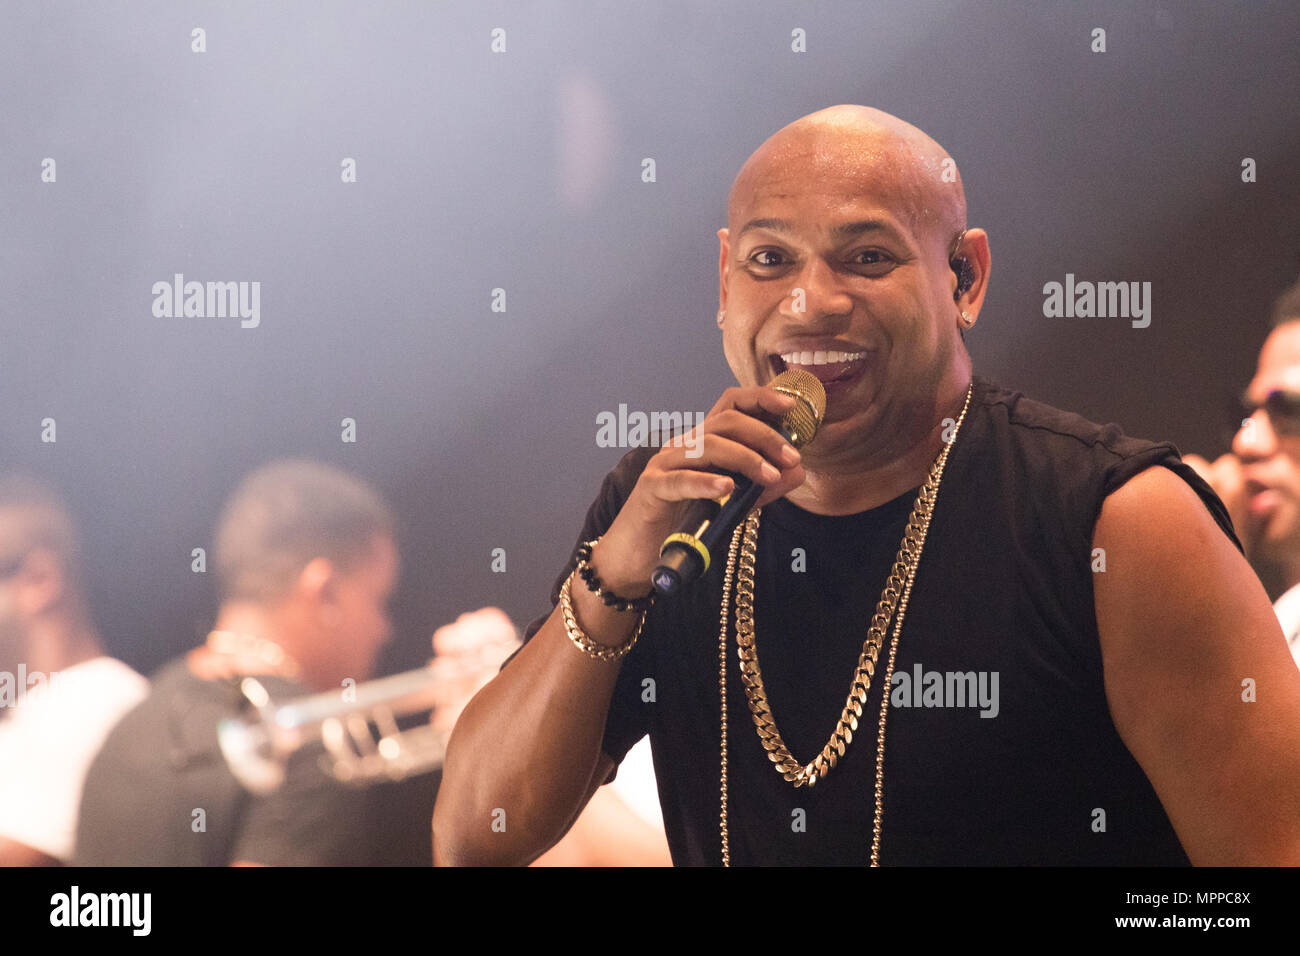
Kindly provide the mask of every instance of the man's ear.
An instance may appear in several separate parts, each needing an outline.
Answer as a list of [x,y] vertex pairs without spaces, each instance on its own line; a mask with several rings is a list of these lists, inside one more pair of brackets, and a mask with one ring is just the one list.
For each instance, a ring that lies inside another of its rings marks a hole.
[[304,601],[306,606],[312,609],[318,620],[327,627],[336,626],[340,618],[338,603],[338,574],[336,566],[327,558],[317,557],[308,562],[299,573],[294,589],[295,596]]
[[970,279],[970,283],[966,290],[955,295],[958,311],[967,311],[972,318],[977,317],[985,297],[991,269],[991,256],[987,233],[978,227],[965,230],[958,255],[965,259]]
[[308,562],[301,570],[295,582],[294,589],[299,596],[317,602],[329,602],[333,600],[335,569],[331,561],[323,557],[317,557]]
[[719,252],[719,311],[717,321],[720,328],[723,324],[727,300],[728,269],[729,249],[729,228],[723,227],[717,233],[720,245]]

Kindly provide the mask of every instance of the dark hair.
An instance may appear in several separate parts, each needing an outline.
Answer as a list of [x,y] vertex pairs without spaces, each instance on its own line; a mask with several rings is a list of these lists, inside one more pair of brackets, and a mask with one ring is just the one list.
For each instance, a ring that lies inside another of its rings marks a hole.
[[326,558],[345,572],[353,570],[371,556],[377,539],[394,535],[395,522],[387,504],[368,484],[337,469],[313,461],[289,460],[264,465],[244,479],[226,504],[218,524],[215,545],[215,560],[221,600],[245,600],[264,603],[285,595],[304,566],[318,557]]
[[10,531],[15,547],[13,551],[0,554],[0,562],[14,561],[22,558],[39,548],[46,548],[55,555],[62,568],[69,590],[77,591],[81,584],[81,545],[71,516],[62,499],[48,486],[34,477],[22,474],[0,475],[0,512],[11,512],[0,520]]
[[1273,328],[1295,321],[1300,321],[1300,281],[1299,279],[1275,300],[1271,323]]

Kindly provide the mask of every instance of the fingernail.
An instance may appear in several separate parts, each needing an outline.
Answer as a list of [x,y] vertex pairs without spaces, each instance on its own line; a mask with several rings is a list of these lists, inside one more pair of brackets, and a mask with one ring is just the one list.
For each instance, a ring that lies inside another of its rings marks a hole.
[[786,465],[791,466],[799,463],[801,459],[799,452],[793,447],[789,445],[782,446],[780,457]]
[[766,484],[774,484],[780,480],[780,473],[775,467],[770,464],[765,462],[762,467],[761,474]]

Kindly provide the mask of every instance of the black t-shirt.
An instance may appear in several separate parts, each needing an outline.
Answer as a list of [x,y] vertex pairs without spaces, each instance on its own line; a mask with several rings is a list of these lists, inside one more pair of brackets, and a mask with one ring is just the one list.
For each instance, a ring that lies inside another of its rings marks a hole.
[[[367,793],[336,782],[318,766],[319,749],[305,748],[289,758],[283,786],[265,797],[246,792],[229,770],[219,748],[216,731],[218,720],[242,715],[247,706],[235,680],[206,681],[192,675],[182,658],[167,665],[153,678],[150,696],[122,719],[112,731],[88,772],[81,804],[74,864],[92,866],[141,865],[184,866],[221,866],[240,861],[272,865],[354,865],[371,863],[366,821]],[[276,702],[310,693],[304,686],[275,676],[255,675]]]
[[[1220,502],[1168,444],[1137,440],[976,378],[970,409],[947,464],[899,641],[885,737],[881,863],[885,865],[1186,865],[1188,861],[1148,780],[1117,734],[1105,698],[1091,578],[1100,566],[1092,551],[1092,534],[1104,497],[1148,466],[1164,465],[1188,481],[1235,545],[1231,524]],[[870,621],[901,540],[917,489],[877,508],[848,516],[817,516],[782,498],[762,510],[755,575],[756,649],[776,726],[796,759],[805,764],[825,746],[841,713]],[[724,556],[695,587],[651,609],[640,641],[622,665],[607,720],[602,750],[617,762],[645,733],[650,735],[669,846],[676,864],[719,865],[719,618]],[[733,609],[727,644],[729,846],[733,865],[863,865],[871,859],[878,721],[892,626],[886,638],[858,732],[836,768],[814,787],[797,788],[780,777],[761,744],[740,683]],[[577,540],[593,540],[608,528],[655,448],[632,450],[608,476]],[[552,605],[574,562],[572,556],[552,590]],[[549,614],[529,624],[524,637],[533,636]]]

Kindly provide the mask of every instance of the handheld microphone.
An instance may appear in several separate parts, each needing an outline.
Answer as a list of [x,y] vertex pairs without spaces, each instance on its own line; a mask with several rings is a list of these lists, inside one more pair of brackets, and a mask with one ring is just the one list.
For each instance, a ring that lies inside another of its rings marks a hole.
[[[724,547],[737,524],[747,516],[766,489],[743,475],[723,472],[734,480],[733,492],[716,499],[704,499],[693,505],[681,530],[668,536],[661,547],[661,562],[650,579],[656,591],[666,596],[678,593],[684,586],[703,576],[711,565],[714,552]],[[770,386],[797,399],[795,405],[781,417],[776,429],[795,447],[800,448],[812,440],[825,414],[826,398],[824,386],[815,376],[801,369],[789,369],[773,379]]]

